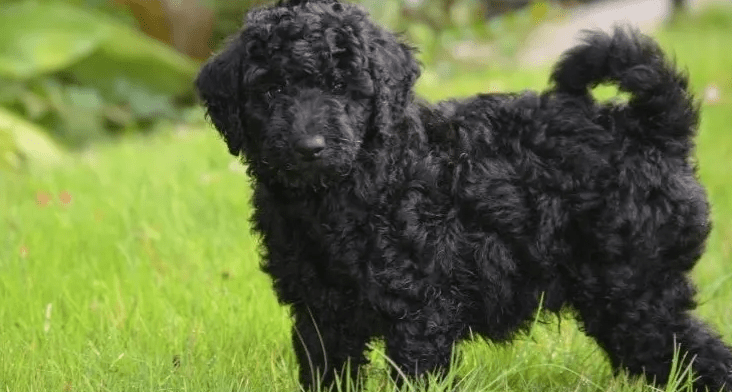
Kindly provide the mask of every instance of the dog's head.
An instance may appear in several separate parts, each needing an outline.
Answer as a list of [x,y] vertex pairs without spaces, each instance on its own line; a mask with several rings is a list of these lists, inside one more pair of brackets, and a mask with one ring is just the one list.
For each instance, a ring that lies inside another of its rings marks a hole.
[[230,39],[224,49],[205,64],[196,81],[196,86],[212,122],[224,138],[231,154],[243,156],[254,175],[292,184],[323,184],[348,172],[364,142],[374,138],[388,138],[393,136],[393,124],[401,118],[420,70],[411,50],[392,34],[375,25],[361,7],[332,0],[289,0],[270,7],[251,11],[247,16],[244,28]]

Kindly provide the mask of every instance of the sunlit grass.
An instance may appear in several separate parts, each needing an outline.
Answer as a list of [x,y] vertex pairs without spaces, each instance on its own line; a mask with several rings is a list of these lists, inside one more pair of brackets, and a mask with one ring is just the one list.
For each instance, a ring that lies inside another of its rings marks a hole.
[[[267,279],[258,269],[257,239],[249,232],[249,185],[212,129],[199,129],[133,137],[77,155],[59,169],[30,168],[28,173],[0,173],[0,391],[297,391],[295,362],[290,346],[288,312],[277,304]],[[712,198],[715,226],[706,256],[693,273],[700,287],[700,314],[732,341],[732,240],[732,50],[732,15],[721,11],[659,34],[663,43],[691,73],[694,91],[701,97],[715,88],[719,96],[703,105],[703,123],[698,139],[699,172]],[[578,330],[570,317],[559,323],[550,317],[511,345],[496,345],[480,340],[460,345],[456,370],[450,376],[462,391],[631,391],[650,390],[636,380],[614,377],[599,348]],[[543,88],[547,72],[519,70],[510,73],[468,74],[449,81],[426,80],[419,89],[431,99],[469,94],[480,91]],[[366,387],[374,391],[389,389],[387,361],[377,341]],[[432,390],[447,390],[447,384],[435,384]]]

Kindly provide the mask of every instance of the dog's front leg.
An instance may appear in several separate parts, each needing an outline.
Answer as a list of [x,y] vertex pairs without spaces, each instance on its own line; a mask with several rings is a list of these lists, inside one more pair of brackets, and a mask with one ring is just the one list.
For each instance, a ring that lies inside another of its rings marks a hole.
[[393,367],[391,373],[398,386],[402,385],[405,377],[415,380],[430,374],[440,378],[445,375],[450,365],[453,348],[459,334],[453,318],[446,314],[441,314],[433,310],[419,310],[416,317],[407,317],[394,323],[386,336],[386,344],[387,356],[392,362]]
[[359,318],[360,311],[351,308],[339,309],[332,303],[325,303],[311,306],[297,305],[293,307],[294,322],[292,336],[293,345],[299,366],[299,382],[305,390],[315,391],[326,390],[334,384],[338,376],[344,388],[348,382],[356,383],[359,366],[367,362],[365,354],[366,345],[371,336],[369,329],[370,323]]

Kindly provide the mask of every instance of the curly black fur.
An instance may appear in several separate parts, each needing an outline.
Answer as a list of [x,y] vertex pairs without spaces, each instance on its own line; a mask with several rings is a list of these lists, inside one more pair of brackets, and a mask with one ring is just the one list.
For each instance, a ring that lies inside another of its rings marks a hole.
[[[585,330],[607,353],[613,366],[665,383],[677,343],[692,361],[699,389],[732,388],[732,353],[717,335],[692,315],[694,289],[687,275],[701,255],[710,227],[707,199],[690,159],[699,112],[688,90],[686,76],[676,71],[653,41],[631,29],[617,28],[613,33],[587,32],[583,43],[565,54],[551,75],[552,87],[543,93],[487,94],[460,101],[446,101],[433,106],[415,100],[412,90],[420,71],[412,49],[391,33],[375,25],[361,7],[332,0],[293,0],[250,12],[242,30],[203,67],[196,84],[211,119],[234,155],[242,155],[253,181],[254,227],[263,239],[263,268],[273,279],[277,297],[293,311],[293,340],[303,385],[329,384],[350,360],[351,377],[364,362],[367,341],[384,336],[389,357],[409,377],[446,369],[454,344],[472,331],[495,341],[505,341],[527,326],[539,307],[554,313],[565,307],[574,309]],[[627,103],[596,103],[588,91],[591,87],[608,81],[631,95]]]

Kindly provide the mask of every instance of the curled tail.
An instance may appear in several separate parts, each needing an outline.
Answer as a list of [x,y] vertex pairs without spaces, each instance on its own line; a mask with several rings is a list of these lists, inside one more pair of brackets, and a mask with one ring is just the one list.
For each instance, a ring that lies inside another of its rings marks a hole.
[[565,52],[552,72],[551,80],[557,93],[589,96],[590,90],[600,84],[609,83],[617,85],[619,90],[630,94],[626,114],[641,125],[638,131],[644,133],[643,137],[671,147],[670,143],[682,148],[684,155],[688,154],[699,120],[698,107],[688,89],[688,78],[686,74],[677,70],[674,64],[667,60],[658,44],[651,38],[629,27],[615,27],[611,35],[598,30],[584,31],[581,44]]

